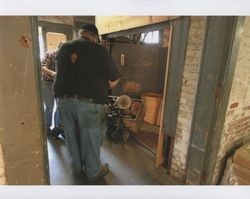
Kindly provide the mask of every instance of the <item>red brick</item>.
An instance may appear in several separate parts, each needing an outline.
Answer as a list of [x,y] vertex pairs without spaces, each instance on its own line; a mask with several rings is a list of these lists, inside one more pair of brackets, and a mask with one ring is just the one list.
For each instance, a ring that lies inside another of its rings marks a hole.
[[245,111],[250,110],[250,106],[245,106],[247,107],[243,107],[243,111]]
[[238,119],[233,121],[228,124],[229,128],[233,126],[243,122],[250,119],[250,116],[246,116],[248,117],[240,118]]
[[181,141],[182,139],[182,135],[180,134],[176,134],[175,137],[177,140]]
[[239,104],[240,103],[236,102],[230,105],[230,109],[237,108]]
[[231,126],[230,128],[237,129],[239,129],[247,126],[248,125],[248,121],[243,121],[245,122],[242,122],[236,125]]

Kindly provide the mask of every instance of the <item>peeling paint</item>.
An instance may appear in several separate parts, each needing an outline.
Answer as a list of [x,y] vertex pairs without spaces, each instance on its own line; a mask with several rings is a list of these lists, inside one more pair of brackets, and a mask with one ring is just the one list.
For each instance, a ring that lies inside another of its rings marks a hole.
[[29,48],[31,44],[31,38],[27,36],[22,35],[20,39],[18,40],[20,45],[22,46],[20,47],[24,47]]

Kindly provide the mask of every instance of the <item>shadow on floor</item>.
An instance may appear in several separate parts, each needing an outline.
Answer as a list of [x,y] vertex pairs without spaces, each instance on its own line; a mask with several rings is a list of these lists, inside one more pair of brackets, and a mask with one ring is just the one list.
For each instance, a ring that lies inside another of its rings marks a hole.
[[70,157],[64,141],[61,139],[53,140],[48,138],[48,149],[50,177],[50,184],[53,185],[168,185],[177,184],[174,180],[169,177],[163,169],[156,169],[154,165],[156,156],[155,155],[138,144],[132,139],[129,139],[126,143],[118,142],[114,142],[109,140],[105,140],[102,147],[101,152],[101,161],[109,164],[110,171],[107,176],[103,179],[91,183],[87,181],[84,175],[73,176],[70,166]]
[[131,136],[136,142],[144,147],[156,155],[157,153],[157,147],[158,143],[159,135],[153,132],[149,132],[141,131],[138,133],[131,133]]

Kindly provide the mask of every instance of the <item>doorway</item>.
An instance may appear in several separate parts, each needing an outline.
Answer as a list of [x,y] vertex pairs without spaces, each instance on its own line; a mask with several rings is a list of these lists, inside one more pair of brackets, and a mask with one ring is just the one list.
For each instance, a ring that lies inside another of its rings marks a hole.
[[55,58],[59,47],[62,43],[72,39],[72,33],[73,31],[71,26],[64,24],[59,24],[47,22],[38,22],[36,29],[37,29],[38,35],[39,46],[40,54],[40,59],[42,75],[41,87],[43,91],[42,100],[43,109],[45,117],[44,125],[46,130],[45,131],[46,136],[45,141],[47,144],[47,153],[49,166],[50,180],[53,180],[53,176],[58,172],[59,168],[61,169],[63,164],[54,166],[56,165],[52,164],[57,160],[57,157],[53,155],[54,144],[52,140],[59,138],[58,142],[60,139],[63,144],[64,134],[61,129],[59,117],[57,110],[57,99],[54,98],[53,87],[54,77],[51,78],[50,75],[43,71],[43,65],[47,69],[56,72],[56,62]]
[[[159,134],[162,123],[160,115],[161,117],[164,108],[162,107],[163,103],[166,78],[165,79],[167,61],[169,54],[170,41],[169,34],[171,25],[166,22],[165,23],[128,31],[121,32],[114,34],[104,35],[103,40],[104,44],[106,41],[106,46],[116,61],[118,66],[124,77],[119,86],[112,91],[112,95],[118,96],[124,93],[130,96],[134,101],[138,100],[143,102],[143,108],[138,111],[136,119],[127,119],[126,125],[130,125],[131,137],[132,139],[128,142],[135,141],[142,146],[153,156],[157,155],[157,149],[159,145]],[[64,33],[56,32],[55,29],[51,29],[45,26],[41,26],[40,34],[43,39],[41,45],[44,45],[44,53],[48,48],[49,42],[47,42],[48,38],[46,36],[56,34],[61,38],[65,38]],[[151,108],[147,108],[146,101],[149,99],[153,98],[154,103],[154,111],[153,117],[145,117],[148,110],[151,111]],[[49,149],[53,147],[50,142],[48,144]],[[154,163],[152,161],[150,166],[154,167]],[[134,132],[132,128],[137,128]]]
[[[164,184],[169,180],[166,173],[164,174],[162,170],[155,170],[153,162],[156,151],[158,139],[159,135],[158,135],[160,126],[159,121],[160,109],[160,102],[158,104],[154,120],[151,125],[149,122],[144,122],[139,132],[142,134],[147,133],[146,135],[141,138],[136,138],[136,131],[132,138],[147,149],[146,150],[139,146],[132,140],[130,140],[124,145],[113,143],[105,142],[102,149],[105,159],[107,159],[110,165],[116,166],[113,171],[108,177],[111,179],[110,184],[117,184],[135,183],[142,184],[146,183],[153,184],[157,183]],[[144,32],[140,32],[136,35],[132,35],[128,40],[124,37],[118,38],[119,42],[115,42],[114,47],[109,49],[112,54],[113,49],[118,50],[124,47],[115,45],[118,43],[125,44],[127,50],[132,47],[135,54],[139,54],[139,64],[143,64],[143,67],[137,67],[135,71],[123,71],[130,73],[126,75],[127,79],[122,83],[127,83],[125,93],[130,95],[134,99],[140,100],[143,93],[151,93],[158,94],[162,98],[164,87],[164,78],[167,55],[167,49],[166,36],[168,28],[161,28],[158,30],[144,30]],[[70,159],[67,154],[65,143],[60,140],[48,140],[48,145],[50,170],[53,170],[53,175],[51,175],[51,184],[63,183],[68,184],[76,183],[70,174],[69,162],[65,159]],[[54,48],[60,40],[65,39],[65,33],[53,30],[45,26],[39,26],[40,35],[40,50],[42,45],[45,47],[41,51],[42,53]],[[129,164],[125,176],[138,170],[142,171],[137,179],[143,179],[138,181],[133,179],[132,183],[128,178],[118,182],[116,182],[118,178],[120,181],[120,173],[127,164]],[[117,164],[116,156],[112,153],[122,153],[130,149],[132,145],[131,151],[134,150],[133,156],[129,153],[125,156],[120,157],[122,164]],[[143,85],[138,90],[134,90],[128,87],[132,80],[136,81]],[[119,55],[119,62],[122,69],[127,63],[127,56],[124,52],[124,57]],[[144,155],[139,155],[142,159],[142,161],[138,161],[131,169],[129,160],[133,161],[140,153],[144,153]],[[135,75],[133,77],[134,72],[139,73],[144,73],[145,68],[149,70],[145,74],[148,82],[141,78]],[[122,84],[121,87],[113,90],[113,95],[119,95],[119,92],[124,92]],[[150,169],[150,177],[146,176],[146,180],[140,176],[146,170]],[[65,169],[69,174],[68,177],[63,176],[59,173]],[[146,61],[151,64],[147,65],[144,61],[143,54],[150,55]],[[146,110],[142,108],[140,117],[145,115]],[[133,126],[137,121],[128,120]],[[137,169],[143,165],[149,165],[143,169]],[[135,63],[138,57],[134,56],[133,58]],[[135,41],[139,42],[138,44],[134,43],[133,45],[131,41]],[[149,142],[153,136],[154,142]],[[158,176],[156,181],[154,178],[156,174]],[[151,131],[147,130],[151,127]],[[140,141],[144,139],[146,142]],[[151,135],[151,138],[146,137]],[[128,76],[132,76],[132,79]],[[80,183],[86,183],[81,181]],[[153,154],[149,152],[150,150]]]
[[[157,154],[157,151],[159,139],[159,133],[162,128],[163,123],[161,119],[163,111],[164,92],[165,88],[166,68],[168,56],[168,52],[170,47],[170,31],[171,27],[169,23],[164,23],[159,25],[154,25],[103,35],[103,42],[114,58],[123,77],[119,85],[110,93],[114,96],[128,95],[132,99],[132,103],[130,107],[126,112],[123,121],[130,133],[130,137],[155,155]],[[137,112],[133,113],[133,108],[134,102],[138,103],[138,100],[141,104],[137,110]]]
[[[72,39],[72,27],[68,25],[64,24],[58,24],[47,22],[39,22],[38,25],[38,36],[40,52],[40,61],[42,62],[45,57],[45,53],[48,52],[56,52],[61,44],[62,43]],[[56,100],[54,99],[53,111],[52,118],[55,118],[56,110]],[[56,128],[56,119],[52,119],[52,123],[50,127],[50,129],[54,129],[55,126]],[[45,97],[49,97],[52,95],[53,91],[51,89],[51,95],[45,94]],[[44,99],[44,108],[46,111],[46,99]],[[53,63],[55,63],[55,60],[53,60]],[[55,55],[52,56],[55,58]],[[53,68],[55,69],[55,65]]]

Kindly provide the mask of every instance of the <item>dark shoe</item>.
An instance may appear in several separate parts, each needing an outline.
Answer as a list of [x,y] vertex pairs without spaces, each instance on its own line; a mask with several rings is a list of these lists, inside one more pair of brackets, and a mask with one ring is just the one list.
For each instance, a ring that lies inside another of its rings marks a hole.
[[57,139],[60,133],[59,128],[57,127],[53,128],[52,130],[48,131],[46,132],[48,132],[48,136],[52,138],[53,139]]
[[86,180],[86,175],[84,171],[72,171],[72,175],[74,183],[74,185],[82,185],[86,184],[87,178]]
[[79,178],[85,177],[85,172],[83,171],[72,171],[72,175],[74,178],[78,178],[81,177]]
[[56,126],[53,130],[53,132],[56,134],[54,135],[58,137],[61,136],[64,140],[65,138],[65,134],[61,126],[57,127]]
[[60,133],[61,136],[64,140],[66,138],[65,134],[63,130],[61,130]]
[[95,176],[89,177],[87,177],[87,180],[92,182],[97,180],[103,177],[108,174],[109,170],[109,166],[106,162],[104,165],[101,165],[101,169],[99,173]]

